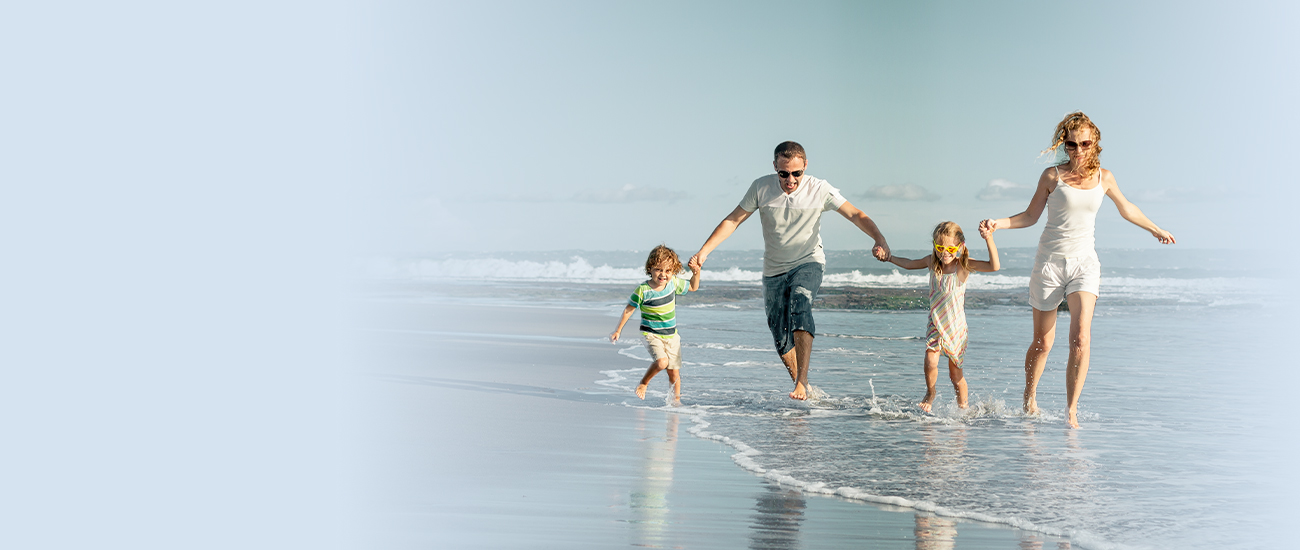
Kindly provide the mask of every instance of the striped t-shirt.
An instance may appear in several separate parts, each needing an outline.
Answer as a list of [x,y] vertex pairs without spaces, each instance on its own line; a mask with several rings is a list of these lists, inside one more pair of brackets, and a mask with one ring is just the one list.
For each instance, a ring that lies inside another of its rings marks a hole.
[[640,328],[641,332],[667,337],[676,334],[675,303],[675,295],[689,293],[689,285],[687,281],[678,277],[674,277],[660,290],[655,290],[647,283],[640,284],[629,298],[629,305],[640,308],[641,316],[641,323]]

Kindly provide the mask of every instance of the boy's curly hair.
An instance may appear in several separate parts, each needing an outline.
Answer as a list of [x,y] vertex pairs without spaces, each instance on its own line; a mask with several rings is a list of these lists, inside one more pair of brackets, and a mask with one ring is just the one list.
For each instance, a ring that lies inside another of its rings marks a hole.
[[647,259],[645,266],[645,273],[650,276],[652,268],[666,262],[670,263],[674,274],[682,272],[684,268],[676,252],[669,248],[665,245],[661,244],[652,249]]

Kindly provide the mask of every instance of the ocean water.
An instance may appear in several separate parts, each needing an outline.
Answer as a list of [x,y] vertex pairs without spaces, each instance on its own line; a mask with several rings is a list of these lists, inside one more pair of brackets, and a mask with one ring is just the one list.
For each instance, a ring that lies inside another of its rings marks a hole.
[[[610,346],[612,368],[593,371],[593,382],[607,391],[628,393],[624,406],[670,408],[690,419],[690,433],[732,445],[738,466],[791,488],[1013,526],[1066,537],[1081,548],[1266,548],[1289,539],[1284,521],[1295,475],[1288,472],[1294,432],[1276,398],[1292,393],[1261,369],[1278,369],[1277,328],[1291,311],[1269,294],[1282,280],[1235,263],[1232,252],[1165,250],[1099,250],[1103,266],[1102,290],[1093,322],[1091,367],[1080,405],[1080,430],[1065,427],[1064,368],[1069,314],[1060,313],[1057,340],[1038,390],[1039,415],[1022,414],[1023,360],[1031,331],[1027,306],[1000,306],[966,310],[971,339],[964,370],[970,393],[970,408],[958,409],[943,366],[933,414],[915,406],[925,393],[921,366],[927,320],[926,311],[819,310],[810,381],[816,398],[797,403],[786,396],[792,385],[772,347],[760,300],[753,298],[710,302],[709,293],[758,287],[762,252],[719,252],[710,257],[700,294],[680,301],[678,316],[684,356],[682,407],[669,407],[667,376],[656,377],[645,402],[630,394],[646,367],[615,360],[620,355],[648,362],[648,355],[635,336]],[[403,283],[383,299],[547,305],[601,310],[609,314],[611,331],[633,286],[643,279],[644,252],[569,252],[369,260],[358,267],[363,277]],[[877,263],[863,252],[830,252],[825,287],[924,288],[926,274]],[[1001,273],[972,275],[969,291],[1026,292],[1033,249],[1005,249]]]

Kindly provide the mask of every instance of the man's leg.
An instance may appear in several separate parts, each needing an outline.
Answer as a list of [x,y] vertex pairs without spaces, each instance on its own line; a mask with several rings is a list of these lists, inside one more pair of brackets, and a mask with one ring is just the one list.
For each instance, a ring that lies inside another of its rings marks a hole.
[[793,355],[797,375],[793,377],[795,388],[789,395],[793,399],[803,400],[807,398],[807,390],[808,386],[807,377],[809,370],[810,357],[814,338],[809,332],[802,330],[794,330],[793,334],[795,346],[787,355]]
[[803,400],[807,398],[811,353],[815,331],[812,313],[812,305],[821,283],[824,269],[821,263],[812,263],[799,266],[791,272],[789,297],[790,329],[794,345],[796,372],[794,389],[789,395],[792,399]]

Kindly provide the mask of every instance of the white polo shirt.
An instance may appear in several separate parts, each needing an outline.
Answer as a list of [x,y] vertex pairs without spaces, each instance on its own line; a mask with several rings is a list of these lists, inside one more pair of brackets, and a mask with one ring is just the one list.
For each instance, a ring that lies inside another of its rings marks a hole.
[[755,180],[738,206],[750,213],[758,211],[762,226],[765,244],[764,263],[764,277],[783,274],[800,265],[811,262],[826,263],[819,232],[821,214],[826,211],[836,210],[847,201],[838,190],[825,181],[805,174],[796,190],[788,195],[782,191],[778,175],[772,174]]

